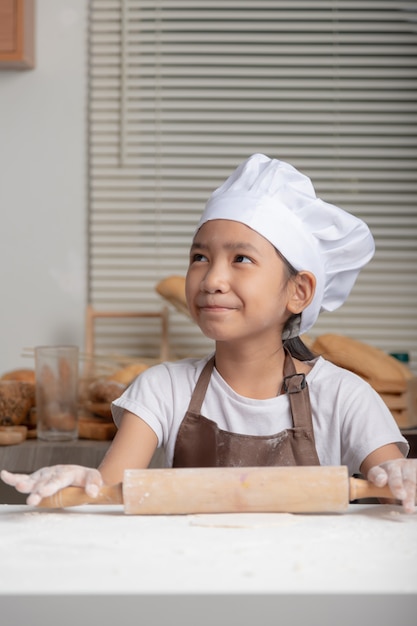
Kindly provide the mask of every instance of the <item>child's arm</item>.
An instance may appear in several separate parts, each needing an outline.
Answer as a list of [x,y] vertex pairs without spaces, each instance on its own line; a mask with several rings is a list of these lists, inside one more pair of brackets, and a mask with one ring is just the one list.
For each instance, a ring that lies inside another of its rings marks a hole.
[[103,479],[106,484],[116,484],[123,481],[123,474],[125,469],[142,469],[147,468],[157,447],[157,436],[150,426],[136,415],[128,411],[124,411],[120,425],[113,441],[98,469]]
[[103,483],[110,484],[115,484],[122,481],[124,469],[139,469],[147,467],[157,446],[157,437],[153,430],[142,420],[135,415],[126,411],[123,416],[119,429],[98,470],[76,465],[58,465],[42,468],[29,475],[12,473],[2,470],[1,477],[5,483],[15,487],[19,492],[29,494],[26,504],[37,505],[43,497],[52,495],[64,487],[71,486],[84,487],[87,494],[91,497],[95,497]]
[[417,459],[406,459],[395,444],[390,444],[379,448],[366,457],[361,466],[361,472],[369,481],[378,486],[384,486],[388,484],[395,498],[401,501],[406,512],[412,513],[415,509],[417,482]]

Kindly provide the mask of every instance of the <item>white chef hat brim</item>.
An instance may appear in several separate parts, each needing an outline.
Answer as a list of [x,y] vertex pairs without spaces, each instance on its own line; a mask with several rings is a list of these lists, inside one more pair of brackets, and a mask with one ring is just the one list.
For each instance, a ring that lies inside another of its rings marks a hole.
[[341,306],[348,296],[362,267],[371,259],[374,253],[374,241],[369,229],[363,221],[349,213],[316,197],[314,189],[309,178],[299,172],[289,164],[256,153],[239,166],[223,185],[214,191],[208,202],[197,226],[197,230],[208,220],[225,219],[245,224],[268,240],[287,260],[297,270],[310,271],[316,277],[316,288],[312,302],[302,313],[299,334],[304,333],[311,328],[322,310],[332,311]]

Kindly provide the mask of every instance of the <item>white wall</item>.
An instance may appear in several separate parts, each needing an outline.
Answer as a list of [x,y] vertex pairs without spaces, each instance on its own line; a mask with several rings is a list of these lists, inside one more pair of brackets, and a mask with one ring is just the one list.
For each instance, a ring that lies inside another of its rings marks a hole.
[[19,367],[33,367],[33,359],[21,357],[23,349],[41,344],[68,343],[83,346],[84,314],[86,299],[86,115],[86,43],[87,0],[36,0],[36,68],[28,71],[0,70],[0,373]]

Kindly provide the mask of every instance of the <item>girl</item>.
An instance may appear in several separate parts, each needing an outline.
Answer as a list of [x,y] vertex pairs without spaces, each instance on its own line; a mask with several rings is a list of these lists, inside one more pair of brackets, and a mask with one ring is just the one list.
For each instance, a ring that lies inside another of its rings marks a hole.
[[28,476],[1,472],[4,481],[29,495],[27,504],[38,504],[41,498],[69,485],[84,486],[90,496],[96,495],[102,482],[112,484],[122,481],[124,469],[147,468],[157,446],[164,446],[167,466],[347,465],[351,474],[360,472],[380,487],[389,482],[392,493],[409,513],[415,509],[417,461],[404,459],[409,447],[384,403],[369,385],[356,375],[311,354],[299,337],[313,326],[321,310],[333,311],[346,300],[361,268],[374,256],[374,242],[368,227],[359,219],[317,198],[310,180],[288,164],[257,153],[245,161],[210,197],[196,230],[191,247],[186,283],[186,295],[190,313],[204,334],[215,341],[215,353],[203,359],[189,359],[153,366],[138,377],[112,407],[118,432],[98,470],[74,466],[46,467]]

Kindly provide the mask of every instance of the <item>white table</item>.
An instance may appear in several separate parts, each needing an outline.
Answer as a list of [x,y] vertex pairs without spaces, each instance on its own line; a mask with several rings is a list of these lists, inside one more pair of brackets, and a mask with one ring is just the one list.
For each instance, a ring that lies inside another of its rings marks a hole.
[[[417,514],[405,515],[398,506],[351,504],[345,514],[314,515],[262,514],[234,515],[232,521],[222,516],[127,516],[121,506],[91,505],[62,510],[42,510],[20,505],[0,505],[0,606],[13,613],[17,624],[49,624],[48,617],[53,617],[59,625],[87,623],[75,617],[81,602],[86,604],[84,616],[94,607],[95,624],[161,624],[172,619],[176,609],[180,625],[265,624],[285,623],[277,618],[276,611],[291,611],[290,625],[312,623],[345,625],[358,622],[359,612],[371,610],[374,624],[412,623],[417,613]],[[320,621],[310,622],[305,614],[314,607],[321,612]],[[224,609],[232,608],[237,621],[224,620],[224,611],[216,615],[222,604]],[[271,622],[260,617],[259,610],[270,611]],[[127,621],[127,605],[133,612],[135,620]],[[115,610],[124,613],[115,618]]]

